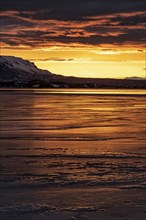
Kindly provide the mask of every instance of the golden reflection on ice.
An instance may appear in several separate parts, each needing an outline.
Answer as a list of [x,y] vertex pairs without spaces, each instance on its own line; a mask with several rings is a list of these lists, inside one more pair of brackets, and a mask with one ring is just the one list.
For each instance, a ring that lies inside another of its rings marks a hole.
[[63,94],[73,94],[90,95],[146,95],[146,91],[143,89],[136,89],[138,90],[132,89],[46,89],[48,90],[44,89],[40,89],[42,90],[34,90],[34,92],[44,93],[48,93],[55,94],[55,93],[60,94],[58,93]]
[[[145,105],[146,101],[145,96],[138,92],[138,90],[134,91],[136,95],[112,95],[107,95],[108,91],[106,89],[106,95],[101,95],[94,90],[89,90],[97,94],[88,94],[88,90],[82,95],[83,90],[55,90],[45,89],[34,90],[30,89],[20,90],[3,90],[1,93],[1,102],[0,115],[1,121],[0,125],[1,135],[1,173],[2,205],[4,204],[4,210],[9,211],[11,208],[5,209],[5,205],[12,203],[12,206],[16,203],[15,196],[20,193],[17,206],[12,209],[20,211],[17,207],[22,203],[21,207],[23,212],[41,214],[40,217],[47,210],[52,211],[57,210],[61,210],[63,204],[63,214],[65,209],[75,212],[76,209],[80,214],[85,213],[90,215],[88,219],[91,219],[91,213],[97,209],[99,214],[99,204],[106,207],[111,200],[111,208],[113,205],[113,196],[117,208],[117,198],[113,191],[121,192],[120,197],[123,199],[120,208],[127,203],[123,197],[124,190],[128,189],[125,193],[128,197],[129,205],[133,204],[133,189],[138,188],[139,204],[144,201],[145,179],[146,174],[145,163],[146,159],[145,136],[145,119],[146,114]],[[107,196],[107,188],[110,193],[109,198]],[[67,92],[65,93],[53,93],[58,91]],[[39,208],[36,209],[36,198]],[[28,202],[28,198],[32,203],[32,207]],[[128,192],[132,189],[130,197]],[[137,197],[135,196],[137,205]]]

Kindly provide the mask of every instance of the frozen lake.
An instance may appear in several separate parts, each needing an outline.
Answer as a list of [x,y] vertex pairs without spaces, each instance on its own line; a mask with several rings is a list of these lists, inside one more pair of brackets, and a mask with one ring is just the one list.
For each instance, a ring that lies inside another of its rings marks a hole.
[[0,125],[1,137],[0,143],[1,147],[0,153],[1,195],[1,204],[0,209],[2,219],[47,219],[51,220],[56,219],[85,219],[84,216],[88,219],[103,219],[107,215],[106,219],[117,219],[112,210],[116,210],[117,204],[122,205],[124,210],[131,210],[133,218],[127,214],[118,219],[145,219],[145,215],[144,208],[146,204],[144,200],[146,184],[146,142],[145,138],[146,128],[146,98],[144,90],[112,90],[60,89],[0,89],[0,96],[1,103],[0,116],[1,121]]

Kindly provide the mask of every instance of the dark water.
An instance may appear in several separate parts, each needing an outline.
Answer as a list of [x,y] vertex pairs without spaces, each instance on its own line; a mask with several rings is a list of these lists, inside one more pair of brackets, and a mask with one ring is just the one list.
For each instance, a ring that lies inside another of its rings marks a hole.
[[[54,189],[57,187],[72,187],[77,190],[80,187],[115,187],[121,189],[127,188],[132,189],[136,188],[143,189],[146,187],[146,150],[145,146],[146,142],[145,138],[146,126],[146,98],[144,91],[136,90],[122,90],[117,92],[117,90],[58,90],[21,90],[1,90],[0,93],[1,104],[0,115],[1,122],[0,126],[1,134],[0,168],[1,180],[0,186],[2,192],[8,188],[12,194],[17,190],[23,190],[24,194],[28,189],[36,187],[41,190],[44,187]],[[6,198],[2,200],[1,210],[9,210],[11,202],[8,202]]]

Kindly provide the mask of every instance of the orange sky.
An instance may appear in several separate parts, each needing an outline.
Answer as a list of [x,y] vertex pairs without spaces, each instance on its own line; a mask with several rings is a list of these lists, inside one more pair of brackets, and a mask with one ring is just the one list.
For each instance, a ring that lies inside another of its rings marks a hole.
[[[95,77],[121,78],[133,76],[146,77],[145,72],[145,34],[144,30],[145,24],[145,14],[143,10],[143,0],[138,3],[128,0],[124,6],[120,0],[118,5],[112,6],[113,0],[108,1],[104,0],[104,6],[108,4],[108,11],[106,11],[101,2],[96,4],[94,0],[88,1],[74,1],[70,1],[71,5],[67,5],[67,0],[62,0],[62,6],[58,6],[54,5],[53,0],[49,2],[45,0],[41,3],[36,3],[35,8],[33,5],[33,0],[29,4],[24,3],[21,5],[12,4],[17,2],[19,0],[11,0],[11,4],[9,0],[5,0],[5,4],[2,5],[1,18],[1,54],[21,57],[29,60],[35,63],[39,68],[48,70],[54,73],[68,76]],[[31,6],[31,10],[27,9]],[[70,8],[72,4],[74,7]],[[49,8],[43,8],[47,6]]]
[[82,48],[81,46],[76,48],[68,47],[63,47],[52,47],[41,49],[42,48],[28,50],[24,49],[18,50],[20,49],[5,49],[1,48],[1,53],[4,55],[9,55],[21,57],[29,60],[35,63],[39,68],[43,69],[47,69],[53,73],[62,74],[68,76],[68,75],[86,77],[100,77],[121,78],[135,76],[145,77],[145,51],[141,49],[137,48],[121,48],[119,47],[115,49],[103,51],[97,47],[86,47]]

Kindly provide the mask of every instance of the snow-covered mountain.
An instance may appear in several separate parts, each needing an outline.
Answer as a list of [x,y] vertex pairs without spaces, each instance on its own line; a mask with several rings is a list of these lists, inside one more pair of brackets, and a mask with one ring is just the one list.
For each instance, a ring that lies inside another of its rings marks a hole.
[[0,87],[34,87],[57,88],[110,88],[146,88],[146,80],[141,79],[136,77],[132,78],[120,79],[115,79],[107,78],[109,79],[101,78],[88,78],[70,77],[54,74],[46,70],[42,70],[36,67],[35,64],[27,60],[22,59],[22,58],[10,56],[0,56]]
[[28,84],[34,82],[34,84],[42,82],[47,83],[49,83],[55,76],[55,74],[53,74],[50,72],[46,70],[42,70],[36,67],[34,63],[28,61],[18,57],[8,56],[0,56],[0,82],[6,83],[7,82],[12,83],[12,82],[16,85],[24,84]]

